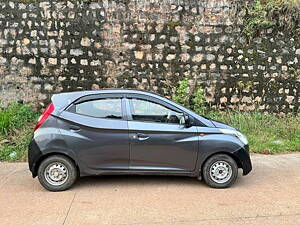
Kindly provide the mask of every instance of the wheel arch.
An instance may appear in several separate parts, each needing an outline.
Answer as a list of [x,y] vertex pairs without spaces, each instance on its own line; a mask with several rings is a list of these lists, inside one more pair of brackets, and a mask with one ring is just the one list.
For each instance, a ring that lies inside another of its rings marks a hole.
[[219,154],[222,154],[230,156],[236,163],[238,167],[238,168],[242,168],[242,164],[239,158],[234,155],[233,153],[225,151],[218,151],[220,152],[215,152],[207,156],[203,161],[198,172],[198,177],[202,177],[202,174],[203,168],[206,162],[212,157]]
[[51,156],[57,155],[58,156],[63,156],[71,160],[74,164],[75,165],[78,172],[78,174],[80,174],[80,170],[78,164],[77,164],[75,159],[69,155],[61,152],[50,152],[48,153],[47,153],[41,156],[37,161],[34,168],[33,173],[32,172],[33,177],[36,177],[37,176],[39,167],[42,162],[42,161]]

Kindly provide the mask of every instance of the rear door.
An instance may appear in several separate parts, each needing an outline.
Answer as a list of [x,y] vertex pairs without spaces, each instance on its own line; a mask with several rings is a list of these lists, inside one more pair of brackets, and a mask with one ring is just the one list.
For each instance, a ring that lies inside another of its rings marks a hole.
[[131,115],[128,122],[130,142],[130,169],[138,170],[179,171],[193,171],[195,167],[198,153],[198,142],[199,138],[197,132],[197,128],[194,126],[187,128],[180,124],[180,119],[183,113],[179,110],[172,107],[172,106],[155,99],[156,98],[143,97],[143,95],[137,96],[129,95],[128,97],[127,104]]
[[58,121],[61,132],[67,145],[70,150],[74,151],[81,165],[87,169],[93,170],[114,169],[128,169],[129,165],[129,150],[128,127],[128,122],[124,113],[125,105],[124,107],[125,101],[122,94],[100,94],[102,95],[88,96],[84,97],[77,101],[60,115],[60,119]]

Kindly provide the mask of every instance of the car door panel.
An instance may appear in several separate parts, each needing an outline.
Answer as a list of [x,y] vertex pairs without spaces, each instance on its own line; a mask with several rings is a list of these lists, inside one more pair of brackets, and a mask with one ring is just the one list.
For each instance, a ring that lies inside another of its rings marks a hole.
[[[192,171],[195,167],[197,158],[199,137],[198,136],[196,127],[185,128],[182,125],[141,122],[129,121],[128,126],[130,133],[130,169],[170,170]],[[144,137],[139,138],[142,134]]]
[[[157,115],[153,112],[149,115],[148,119],[153,119],[153,121],[140,121],[143,119],[147,120],[147,115],[144,115],[142,111],[140,115],[137,114],[133,115],[133,105],[130,101],[132,99],[128,99],[126,104],[130,109],[128,110],[130,114],[128,124],[130,144],[130,169],[151,170],[162,170],[193,171],[196,165],[198,150],[198,141],[199,139],[196,126],[187,128],[182,125],[174,123],[168,123],[167,121],[161,122],[155,120],[161,115]],[[166,107],[159,102],[155,102],[155,99],[152,99],[152,103]],[[151,100],[150,98],[145,99],[134,96],[135,97],[143,101]],[[173,112],[176,109],[172,109]]]
[[127,120],[119,119],[97,118],[66,111],[63,111],[59,117],[59,123],[60,131],[68,147],[74,151],[77,156],[79,163],[92,170],[113,169],[129,169],[129,148],[128,125]]

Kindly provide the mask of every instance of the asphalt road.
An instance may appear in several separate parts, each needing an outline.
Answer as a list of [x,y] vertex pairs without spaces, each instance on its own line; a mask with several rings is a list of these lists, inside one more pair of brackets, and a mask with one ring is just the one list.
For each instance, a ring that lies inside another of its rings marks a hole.
[[272,155],[252,155],[254,169],[247,177],[239,176],[234,186],[228,189],[214,189],[207,187],[204,183],[192,178],[179,177],[129,176],[112,176],[81,178],[72,189],[64,192],[54,193],[44,190],[40,185],[37,179],[32,179],[27,167],[27,163],[0,163],[0,225],[32,224],[43,225],[100,225],[104,224],[117,225],[159,225],[170,224],[174,225],[181,224],[185,225],[212,224],[286,224],[291,225],[300,223],[300,154]]

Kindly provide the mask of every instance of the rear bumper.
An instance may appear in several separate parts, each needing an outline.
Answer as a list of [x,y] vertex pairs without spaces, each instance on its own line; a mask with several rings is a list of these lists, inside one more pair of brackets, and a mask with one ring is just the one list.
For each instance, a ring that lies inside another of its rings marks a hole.
[[33,177],[36,177],[37,175],[36,165],[38,161],[42,155],[42,154],[35,140],[33,138],[28,147],[28,159],[29,169],[31,172]]
[[238,150],[233,153],[236,159],[237,158],[239,160],[241,168],[243,169],[243,175],[246,175],[251,172],[252,168],[252,165],[249,153],[249,147],[250,146],[246,145],[244,147]]

